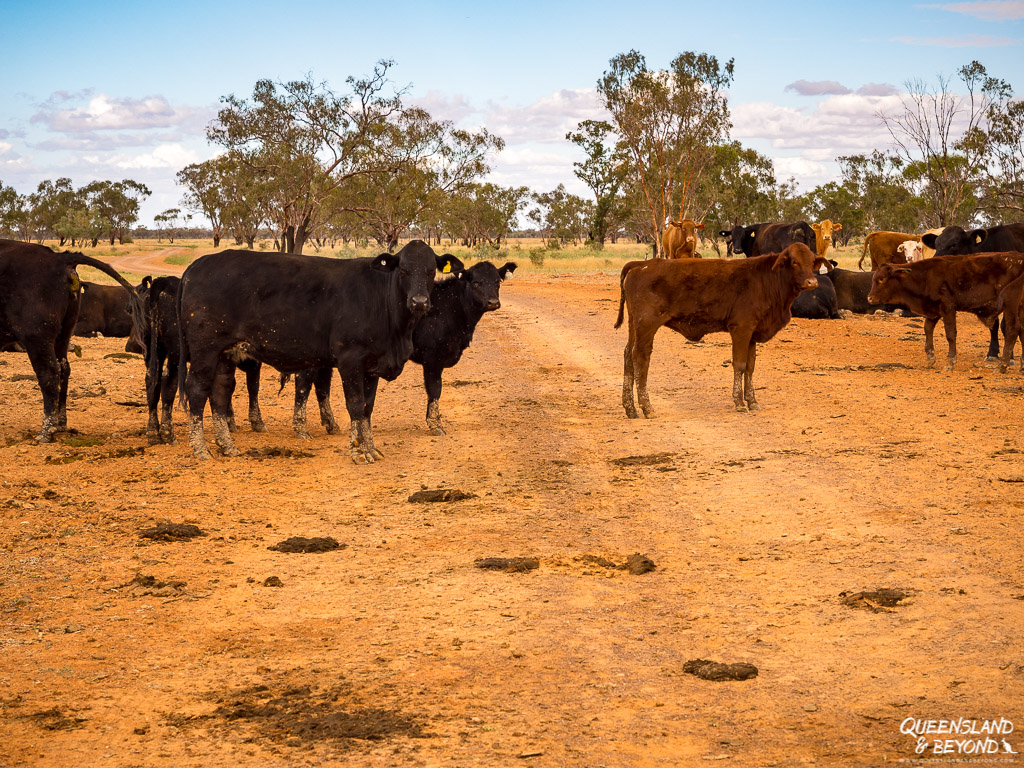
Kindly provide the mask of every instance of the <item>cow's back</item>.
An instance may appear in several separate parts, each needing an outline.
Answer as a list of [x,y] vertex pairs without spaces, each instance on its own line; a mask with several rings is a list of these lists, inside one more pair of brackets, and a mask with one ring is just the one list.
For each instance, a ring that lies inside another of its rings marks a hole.
[[18,241],[0,240],[0,341],[7,343],[49,328],[57,328],[72,324],[78,313],[80,289],[80,282],[76,272],[67,266],[60,256],[47,247]]

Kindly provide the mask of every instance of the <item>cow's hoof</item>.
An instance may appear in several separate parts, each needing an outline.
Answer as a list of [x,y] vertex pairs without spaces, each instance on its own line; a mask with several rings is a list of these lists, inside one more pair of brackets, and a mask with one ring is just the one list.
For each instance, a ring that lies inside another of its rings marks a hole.
[[163,438],[163,442],[168,445],[176,445],[178,441],[174,434],[170,433]]
[[990,355],[986,355],[985,362],[995,363],[1000,361],[1000,359],[1002,359],[997,356]]
[[999,373],[1003,374],[1007,373],[1008,369],[1008,365],[1000,364],[998,368],[999,372]]
[[302,431],[296,430],[296,435],[298,439],[305,440],[312,440],[312,438],[308,431]]
[[748,413],[748,407],[744,404],[735,404],[735,410],[740,413]]
[[439,426],[430,426],[429,429],[430,433],[435,436],[442,436],[446,435],[446,431],[443,427]]
[[256,433],[265,433],[268,431],[265,425],[262,421],[251,423],[251,430]]
[[656,415],[653,409],[642,409],[643,417],[646,419],[651,420],[656,418]]
[[36,442],[42,444],[52,443],[54,439],[53,434],[48,431],[43,431],[38,434],[35,438]]
[[337,435],[342,434],[342,428],[336,423],[324,425],[328,435]]
[[227,419],[227,425],[229,433],[234,433],[238,432],[236,423],[233,417]]
[[366,451],[359,447],[354,447],[351,452],[351,456],[353,463],[360,465],[364,465],[372,463],[376,460],[375,459],[371,452]]
[[212,455],[208,449],[204,449],[201,451],[197,450],[193,452],[194,458],[201,461],[208,461],[213,459]]
[[149,446],[153,446],[161,444],[165,442],[164,437],[160,434],[156,432],[147,432],[147,443]]
[[627,418],[632,419],[639,419],[639,414],[635,408],[626,408],[625,411]]
[[753,401],[747,403],[748,410],[752,412],[759,410],[759,404]]
[[221,448],[221,452],[223,456],[228,457],[236,457],[240,455],[240,451],[234,446],[225,448]]

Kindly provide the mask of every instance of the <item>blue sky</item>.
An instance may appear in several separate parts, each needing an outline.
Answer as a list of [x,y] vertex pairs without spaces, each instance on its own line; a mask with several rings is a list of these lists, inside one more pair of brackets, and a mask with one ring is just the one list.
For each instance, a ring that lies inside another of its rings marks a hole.
[[563,137],[581,119],[600,116],[593,88],[613,55],[635,48],[654,66],[664,65],[681,50],[704,51],[737,62],[730,97],[735,138],[774,158],[780,180],[794,175],[803,191],[837,176],[835,156],[885,147],[888,141],[874,114],[896,104],[906,81],[917,78],[932,82],[975,58],[1024,96],[1024,0],[941,3],[862,2],[855,4],[733,2],[673,3],[651,2],[388,3],[304,2],[63,2],[0,0],[0,181],[27,194],[43,179],[69,175],[77,186],[98,178],[135,178],[155,192],[143,208],[143,223],[181,199],[173,174],[184,165],[213,155],[203,132],[224,94],[249,95],[257,78],[285,80],[311,75],[343,91],[346,76],[365,76],[379,58],[395,59],[392,77],[397,86],[410,86],[409,99],[468,128],[484,126],[506,139],[506,150],[494,159],[491,181],[549,191],[560,182],[581,195],[586,191],[571,173],[576,151]]

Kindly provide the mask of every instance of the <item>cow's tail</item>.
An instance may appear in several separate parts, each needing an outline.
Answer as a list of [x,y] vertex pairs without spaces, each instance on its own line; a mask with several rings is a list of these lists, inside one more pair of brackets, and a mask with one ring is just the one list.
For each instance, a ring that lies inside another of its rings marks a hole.
[[624,282],[629,272],[633,268],[643,262],[629,262],[623,266],[620,275],[620,301],[617,318],[613,327],[616,329],[620,328],[624,319],[625,291]]
[[865,236],[865,237],[862,255],[858,263],[858,269],[863,270],[863,263],[868,251],[871,235],[871,233]]
[[278,394],[279,397],[286,385],[291,378],[292,374],[288,373],[281,373],[279,378],[280,388]]
[[185,319],[182,313],[182,293],[187,281],[184,275],[179,283],[175,301],[175,307],[179,339],[179,351],[178,384],[179,404],[184,411],[188,408],[185,389],[187,373],[187,369],[189,362],[189,351],[187,339],[185,332]]
[[131,340],[143,349],[144,355],[147,348],[147,340],[144,333],[145,309],[139,296],[134,287],[112,267],[107,263],[80,253],[72,252],[66,252],[61,254],[68,266],[86,265],[94,268],[106,274],[115,280],[129,292],[129,307],[132,318]]

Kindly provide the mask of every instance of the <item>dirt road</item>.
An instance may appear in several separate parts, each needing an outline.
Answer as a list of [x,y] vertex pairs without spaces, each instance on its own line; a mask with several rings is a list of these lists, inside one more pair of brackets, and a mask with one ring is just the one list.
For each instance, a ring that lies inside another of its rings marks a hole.
[[[728,760],[730,765],[874,765],[915,757],[916,738],[899,732],[905,718],[1013,720],[1012,749],[1024,752],[1024,576],[1021,571],[1023,376],[999,373],[981,363],[988,332],[975,322],[963,322],[959,371],[925,370],[921,321],[888,317],[794,322],[758,354],[758,414],[733,412],[727,335],[692,344],[665,330],[656,339],[649,386],[658,419],[629,422],[619,404],[624,331],[611,330],[618,296],[615,276],[516,278],[503,288],[501,311],[484,319],[462,364],[447,374],[441,403],[448,436],[427,433],[420,369],[412,364],[378,395],[374,435],[387,458],[372,467],[352,466],[344,437],[299,441],[291,431],[290,389],[277,398],[273,371],[263,372],[263,408],[268,434],[238,433],[240,450],[280,448],[300,455],[194,461],[180,427],[178,446],[145,446],[141,362],[103,357],[122,348],[118,340],[84,340],[84,358],[73,361],[70,421],[81,433],[41,448],[30,441],[40,419],[40,399],[23,356],[0,354],[0,463],[0,634],[0,765],[404,765],[669,766]],[[754,663],[757,678],[713,683],[683,672],[693,659]],[[298,535],[334,538],[346,548],[315,554],[284,554],[267,547]],[[155,542],[138,534],[160,520],[197,525],[205,535],[187,541]],[[490,556],[535,556],[540,567],[524,574],[479,570],[473,561]],[[897,588],[908,596],[891,609],[871,600],[845,606],[840,593]],[[410,493],[423,489],[458,488],[476,497],[452,503],[410,504]],[[603,566],[590,555],[618,564],[644,552],[658,567],[642,576]]]
[[168,263],[166,258],[184,253],[189,253],[189,249],[173,246],[152,251],[121,255],[115,257],[109,260],[110,265],[119,271],[145,275],[181,275],[187,266]]

